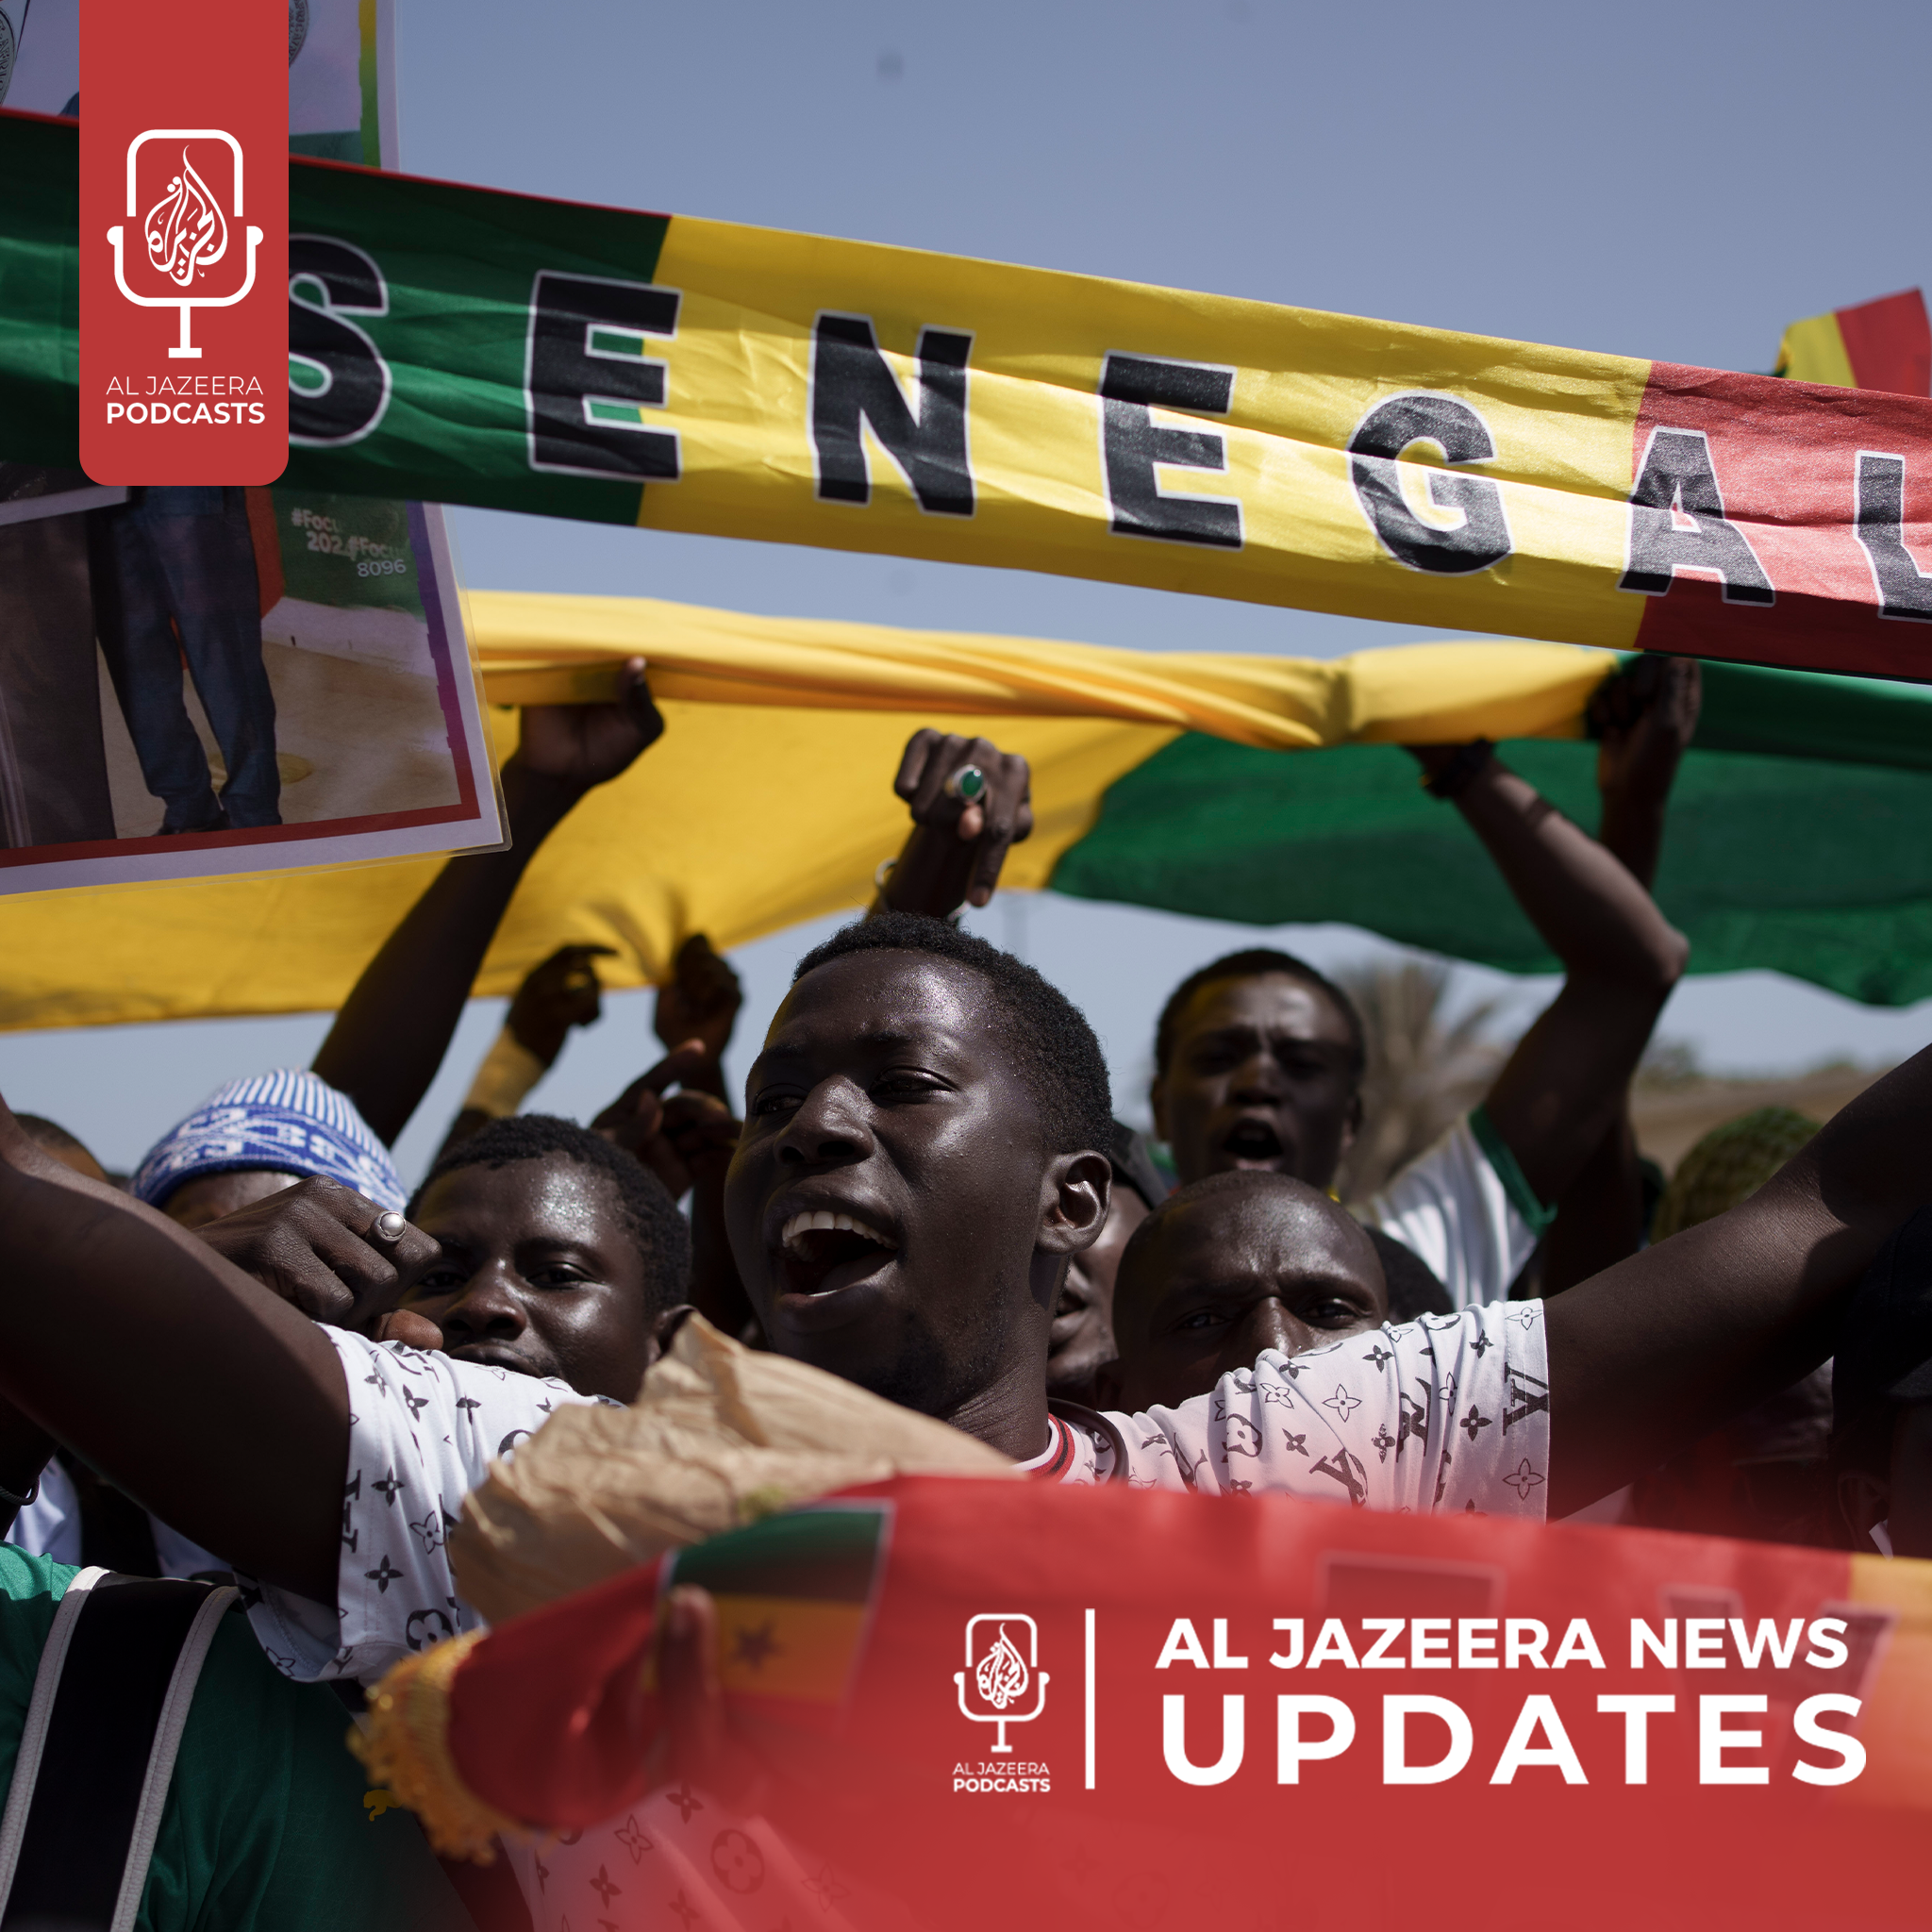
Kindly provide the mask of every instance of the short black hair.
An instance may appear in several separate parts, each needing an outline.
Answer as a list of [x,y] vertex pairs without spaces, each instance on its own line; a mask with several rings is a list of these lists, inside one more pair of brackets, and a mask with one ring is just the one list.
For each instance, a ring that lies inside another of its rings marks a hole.
[[446,1174],[476,1165],[496,1169],[523,1161],[564,1158],[606,1175],[613,1184],[625,1221],[646,1264],[646,1274],[657,1295],[652,1314],[683,1299],[690,1279],[691,1261],[690,1226],[663,1183],[630,1154],[591,1129],[560,1117],[531,1113],[498,1118],[442,1153],[408,1202],[407,1213],[413,1220],[428,1189]]
[[1363,1223],[1362,1227],[1381,1262],[1388,1297],[1390,1324],[1400,1325],[1426,1315],[1454,1317],[1458,1311],[1444,1286],[1430,1267],[1407,1244],[1375,1226]]
[[15,1118],[17,1124],[29,1140],[44,1149],[64,1148],[80,1152],[92,1158],[92,1151],[71,1132],[49,1119],[31,1113],[16,1113]]
[[836,959],[876,950],[924,953],[969,969],[990,984],[1002,1025],[997,1037],[1012,1051],[1020,1076],[1034,1099],[1049,1148],[1057,1154],[1089,1150],[1108,1154],[1114,1143],[1111,1094],[1105,1056],[1088,1021],[1065,995],[1030,966],[943,920],[895,911],[849,925],[802,958],[792,974],[794,987],[809,973]]
[[1240,951],[1219,958],[1189,974],[1174,991],[1160,1012],[1155,1044],[1155,1069],[1157,1076],[1164,1074],[1174,1048],[1182,1012],[1192,996],[1203,988],[1220,981],[1280,974],[1301,980],[1327,998],[1343,1019],[1349,1036],[1351,1077],[1359,1082],[1368,1065],[1366,1034],[1359,1012],[1347,993],[1310,963],[1278,950],[1256,948]]

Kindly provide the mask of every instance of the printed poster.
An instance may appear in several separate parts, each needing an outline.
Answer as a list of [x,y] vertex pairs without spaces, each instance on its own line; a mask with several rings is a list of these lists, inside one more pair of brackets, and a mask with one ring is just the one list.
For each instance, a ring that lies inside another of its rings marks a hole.
[[[440,508],[284,488],[99,488],[82,474],[6,461],[0,450],[0,892],[348,863],[502,843],[489,744]],[[396,153],[389,0],[290,0],[291,149],[326,158],[379,165]],[[35,113],[79,114],[77,0],[0,0],[0,105]],[[291,361],[295,398],[319,381],[313,367]]]

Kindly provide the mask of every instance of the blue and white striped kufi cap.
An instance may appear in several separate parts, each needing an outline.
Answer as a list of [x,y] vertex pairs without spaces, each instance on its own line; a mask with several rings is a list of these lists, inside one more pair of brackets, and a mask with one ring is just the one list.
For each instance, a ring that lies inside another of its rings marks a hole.
[[178,1187],[194,1178],[229,1172],[264,1169],[304,1175],[325,1175],[351,1188],[384,1208],[403,1209],[407,1194],[388,1150],[346,1096],[309,1072],[285,1069],[231,1082],[161,1139],[146,1156],[135,1176],[131,1190],[142,1201],[158,1208]]

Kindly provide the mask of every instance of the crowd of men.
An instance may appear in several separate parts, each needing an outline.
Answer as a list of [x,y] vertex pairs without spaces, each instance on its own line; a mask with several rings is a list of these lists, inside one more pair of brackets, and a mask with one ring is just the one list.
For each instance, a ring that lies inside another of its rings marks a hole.
[[638,663],[612,705],[529,709],[503,777],[511,848],[451,860],[367,967],[308,1071],[270,1070],[210,1095],[156,1145],[124,1190],[55,1122],[0,1111],[0,1245],[13,1299],[0,1371],[0,1510],[17,1512],[0,1563],[0,1759],[16,1753],[0,1875],[23,1898],[58,1864],[28,1800],[59,1768],[58,1720],[92,1618],[175,1619],[206,1651],[138,1874],[143,1925],[553,1925],[569,1883],[613,1889],[595,1843],[515,1857],[521,1888],[441,1868],[341,1748],[341,1710],[399,1657],[475,1624],[445,1551],[467,1491],[563,1404],[625,1401],[689,1314],[956,1425],[1044,1480],[1313,1498],[1344,1507],[1639,1523],[1932,1557],[1932,1187],[1915,1140],[1932,1102],[1932,1056],[1910,1060],[1826,1124],[1756,1115],[1710,1137],[1658,1196],[1637,1158],[1628,1087],[1688,951],[1650,897],[1675,767],[1697,722],[1695,665],[1640,658],[1598,695],[1602,821],[1595,836],[1554,809],[1487,744],[1417,748],[1421,783],[1468,824],[1565,970],[1560,992],[1517,1044],[1483,1102],[1370,1200],[1340,1203],[1331,1183],[1357,1129],[1370,1041],[1348,994],[1303,959],[1256,949],[1203,964],[1153,1013],[1152,1138],[1123,1126],[1092,1028],[1040,973],[959,928],[1030,825],[1025,762],[979,739],[918,732],[894,780],[913,823],[868,915],[803,957],[735,1106],[721,1074],[738,983],[701,937],[686,941],[657,1009],[666,1054],[588,1124],[517,1110],[575,1027],[596,1017],[595,947],[566,946],[530,974],[426,1178],[408,1191],[389,1153],[436,1075],[492,936],[533,854],[587,791],[620,775],[663,731]]

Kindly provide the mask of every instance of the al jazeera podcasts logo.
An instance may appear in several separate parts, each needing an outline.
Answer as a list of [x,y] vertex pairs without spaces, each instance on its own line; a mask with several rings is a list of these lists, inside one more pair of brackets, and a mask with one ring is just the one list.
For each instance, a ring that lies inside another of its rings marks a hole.
[[[131,225],[145,201],[145,217],[139,231],[147,275],[136,275],[148,292],[130,287],[126,271],[131,243],[126,227],[118,224],[106,231],[113,251],[116,286],[125,300],[141,308],[179,309],[179,341],[166,352],[172,359],[200,359],[203,350],[191,341],[193,310],[232,307],[244,300],[253,289],[263,229],[244,224],[244,158],[241,142],[223,128],[151,128],[135,135],[126,151],[126,219]],[[243,225],[240,247],[230,223]]]
[[992,1761],[957,1762],[952,1773],[955,1792],[991,1793],[1044,1793],[1051,1790],[1048,1764],[1016,1759],[1007,1727],[1035,1721],[1042,1714],[1051,1674],[1039,1669],[1039,1632],[1034,1617],[1021,1612],[979,1613],[967,1620],[964,1635],[965,1668],[953,1674],[959,1711],[968,1721],[995,1726],[991,1751]]
[[183,33],[175,10],[142,0],[89,0],[79,8],[79,452],[83,468],[97,484],[244,486],[273,482],[288,464],[289,59],[306,27],[301,14],[260,0],[195,0],[194,32]]

